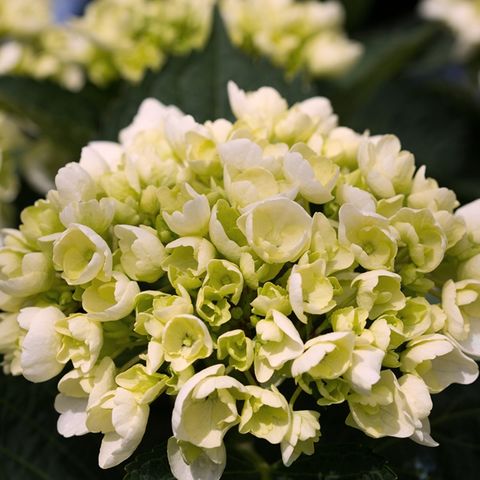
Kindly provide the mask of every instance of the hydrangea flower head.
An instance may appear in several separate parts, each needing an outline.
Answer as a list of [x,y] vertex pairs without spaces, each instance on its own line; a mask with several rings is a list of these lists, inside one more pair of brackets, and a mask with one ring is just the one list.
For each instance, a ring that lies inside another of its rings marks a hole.
[[[394,436],[434,447],[428,417],[432,407],[432,396],[454,383],[469,384],[477,378],[480,353],[479,201],[460,208],[453,193],[425,176],[425,168],[415,169],[412,153],[403,150],[397,137],[360,135],[339,125],[327,98],[313,98],[290,107],[271,87],[247,93],[231,82],[229,91],[235,123],[221,119],[199,125],[192,117],[150,98],[144,101],[132,123],[120,133],[120,142],[93,142],[84,148],[80,160],[59,170],[54,191],[23,212],[20,228],[4,230],[0,259],[0,343],[4,371],[38,383],[62,374],[55,406],[60,415],[57,429],[63,436],[103,433],[98,463],[105,469],[121,463],[136,450],[148,425],[149,410],[161,394],[175,397],[168,455],[173,474],[180,479],[220,479],[228,459],[224,440],[232,429],[279,446],[283,463],[288,466],[302,454],[312,455],[320,435],[319,407],[346,402],[350,412],[345,422],[372,437]],[[295,410],[295,400],[301,393],[310,401],[311,410]]]

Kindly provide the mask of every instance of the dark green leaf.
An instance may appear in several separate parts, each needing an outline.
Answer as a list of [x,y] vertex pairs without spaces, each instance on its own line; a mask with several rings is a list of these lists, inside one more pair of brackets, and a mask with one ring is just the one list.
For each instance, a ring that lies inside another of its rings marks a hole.
[[347,30],[353,29],[358,27],[364,22],[374,5],[375,0],[340,0],[345,9],[346,17],[346,24]]
[[314,455],[301,457],[289,468],[282,466],[275,471],[274,479],[279,480],[302,479],[341,480],[394,480],[398,478],[385,459],[363,446],[352,444],[329,445],[319,444]]
[[[285,467],[279,462],[270,466],[257,454],[253,448],[235,448],[239,445],[233,445],[235,451],[227,453],[227,465],[221,479],[236,480],[280,480],[303,479],[342,480],[396,480],[397,477],[384,459],[364,446],[346,444],[348,445],[319,445],[315,454],[309,457],[303,456],[290,467]],[[166,443],[155,448],[150,452],[138,456],[135,461],[127,465],[124,480],[173,480],[166,454]]]
[[56,379],[39,385],[28,382],[22,377],[11,377],[0,374],[0,480],[109,480],[118,479],[118,468],[103,472],[98,466],[97,460],[99,444],[99,437],[94,435],[66,439],[57,433],[56,424],[58,416],[54,409],[53,404],[57,391]]
[[407,21],[399,24],[392,28],[377,29],[360,38],[365,48],[365,54],[353,69],[334,83],[337,90],[334,94],[333,100],[338,113],[346,115],[355,110],[369,99],[372,94],[376,92],[378,88],[394,77],[427,48],[433,40],[438,30],[436,26],[426,23],[414,23]]
[[36,124],[41,129],[41,133],[54,141],[72,148],[84,145],[92,137],[96,124],[96,109],[90,103],[85,100],[85,95],[67,91],[53,83],[34,80],[30,78],[1,76],[0,81],[0,107]]
[[233,79],[242,89],[253,90],[268,85],[278,89],[291,103],[307,98],[313,94],[312,87],[301,78],[296,78],[290,81],[286,79],[283,71],[274,67],[264,59],[251,57],[231,45],[222,21],[217,12],[210,40],[205,50],[186,57],[171,58],[161,71],[148,74],[141,84],[135,87],[127,86],[104,116],[103,125],[104,137],[115,139],[120,129],[130,123],[142,100],[147,97],[154,97],[166,104],[176,105],[186,113],[193,115],[198,122],[231,117],[227,93],[227,82]]
[[[175,480],[171,472],[166,453],[167,449],[167,443],[162,443],[148,452],[138,455],[134,461],[128,464],[125,468],[127,473],[123,480]],[[227,466],[225,471],[222,476],[223,479],[236,480],[255,480],[260,478],[258,469],[244,458],[239,457],[233,454],[228,454],[227,459]]]
[[124,478],[124,480],[175,480],[170,469],[166,453],[167,445],[166,443],[162,443],[161,445],[157,446],[150,451],[137,456],[134,461],[126,465],[125,470],[127,473]]

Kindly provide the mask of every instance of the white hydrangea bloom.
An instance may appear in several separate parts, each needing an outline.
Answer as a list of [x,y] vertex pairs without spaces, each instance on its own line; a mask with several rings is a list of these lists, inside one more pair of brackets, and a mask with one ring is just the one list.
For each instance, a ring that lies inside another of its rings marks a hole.
[[[320,434],[317,408],[346,402],[351,410],[346,423],[375,438],[390,436],[410,439],[428,447],[437,445],[430,435],[431,396],[453,383],[471,384],[478,375],[480,300],[478,261],[480,256],[479,201],[459,208],[454,193],[426,177],[424,168],[414,172],[412,154],[402,151],[395,136],[369,137],[338,126],[329,101],[317,97],[291,106],[271,87],[248,93],[231,84],[230,92],[237,121],[218,120],[199,124],[191,117],[151,99],[145,101],[133,123],[122,131],[121,142],[92,142],[82,152],[80,163],[68,165],[57,174],[56,189],[22,213],[20,228],[3,230],[0,256],[0,348],[3,370],[39,383],[70,368],[57,385],[58,432],[67,437],[89,433],[103,433],[98,464],[104,469],[117,465],[134,453],[145,431],[151,406],[162,393],[175,398],[168,454],[172,472],[178,479],[220,479],[227,463],[225,445],[230,429],[279,445],[284,465],[291,465],[302,453],[312,455]],[[307,2],[316,24],[339,25],[338,9],[324,2],[322,14]],[[294,409],[300,393],[307,410]],[[268,36],[260,40],[265,47],[273,45]],[[271,0],[289,6],[292,0]],[[108,32],[120,14],[115,11]]]

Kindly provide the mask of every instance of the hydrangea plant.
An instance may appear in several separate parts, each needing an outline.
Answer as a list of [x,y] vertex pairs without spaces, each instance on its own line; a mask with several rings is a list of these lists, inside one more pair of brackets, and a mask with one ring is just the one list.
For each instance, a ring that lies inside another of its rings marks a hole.
[[[84,148],[79,162],[62,167],[55,178],[56,189],[23,211],[19,230],[5,229],[0,257],[0,343],[4,371],[39,383],[60,375],[56,405],[59,433],[66,437],[94,432],[103,434],[98,463],[104,469],[121,463],[137,449],[147,426],[150,406],[161,395],[175,398],[171,418],[173,435],[168,444],[168,458],[175,478],[219,480],[227,462],[224,437],[233,429],[279,446],[283,463],[288,466],[302,454],[311,455],[320,436],[319,408],[346,402],[350,411],[345,423],[375,438],[387,436],[407,438],[426,446],[438,445],[430,434],[431,396],[453,383],[470,384],[479,376],[475,359],[480,357],[480,200],[460,208],[454,193],[427,177],[424,166],[416,170],[413,157],[394,135],[373,136],[340,126],[327,98],[316,97],[290,106],[272,87],[246,93],[231,82],[227,88],[236,122],[219,119],[200,124],[177,109],[147,98],[132,123],[120,133],[119,143],[95,141]],[[310,401],[310,410],[295,407],[299,395]]]
[[83,16],[71,18],[63,24],[55,23],[52,0],[0,0],[0,57],[0,73],[27,75],[40,79],[49,78],[57,81],[70,90],[82,89],[87,78],[95,84],[103,86],[120,77],[134,83],[140,81],[147,70],[159,70],[170,55],[182,55],[205,47],[210,33],[214,9],[218,4],[232,42],[247,50],[271,58],[272,62],[292,73],[302,69],[315,76],[338,75],[352,66],[362,53],[361,45],[348,39],[343,31],[344,11],[340,3],[333,1],[328,2],[281,0],[95,0],[90,2]]
[[0,49],[0,73],[25,75],[40,79],[55,79],[68,89],[77,90],[82,88],[87,78],[95,84],[102,86],[120,77],[132,82],[141,81],[147,69],[158,70],[169,55],[184,54],[204,46],[210,30],[214,0],[94,0],[87,7],[83,16],[73,17],[62,24],[55,21],[52,0],[0,0],[0,35],[4,37]]
[[347,38],[343,29],[345,12],[341,3],[330,0],[323,2],[312,1],[300,2],[293,0],[220,0],[221,11],[230,37],[233,43],[248,51],[266,56],[276,65],[286,69],[289,74],[304,70],[317,77],[334,76],[344,73],[356,62],[363,52],[362,45]]

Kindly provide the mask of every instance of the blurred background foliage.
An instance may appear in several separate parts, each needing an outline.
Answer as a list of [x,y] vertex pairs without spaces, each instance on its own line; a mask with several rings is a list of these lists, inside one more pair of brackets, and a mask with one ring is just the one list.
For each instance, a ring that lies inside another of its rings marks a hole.
[[[129,124],[140,103],[146,96],[152,96],[167,104],[174,104],[200,121],[222,117],[231,118],[225,84],[233,78],[242,89],[249,90],[268,84],[276,88],[292,103],[315,95],[329,96],[340,119],[340,124],[361,131],[368,129],[374,134],[393,133],[400,137],[403,147],[415,153],[417,165],[426,164],[428,175],[437,179],[441,185],[454,189],[462,203],[480,197],[480,112],[479,61],[473,57],[468,63],[457,61],[452,54],[453,39],[447,28],[421,19],[417,12],[418,2],[411,0],[341,0],[346,9],[348,35],[365,45],[365,55],[350,72],[334,80],[314,80],[304,74],[289,80],[265,59],[250,57],[231,46],[221,22],[216,17],[210,40],[205,51],[170,59],[161,72],[149,74],[135,87],[121,80],[102,89],[89,84],[81,92],[72,93],[53,83],[17,77],[0,76],[0,108],[16,115],[29,134],[31,123],[35,126],[33,136],[52,143],[61,162],[77,160],[82,146],[93,140],[116,140],[119,129]],[[387,439],[373,440],[344,425],[347,410],[341,405],[321,410],[322,436],[315,457],[299,460],[288,473],[278,469],[271,478],[308,478],[307,472],[319,472],[310,478],[392,479],[397,478],[423,480],[477,479],[480,463],[480,381],[469,387],[454,386],[435,397],[431,420],[433,436],[441,445],[434,449],[420,446],[408,440]],[[0,381],[0,480],[54,479],[120,479],[125,475],[124,465],[102,472],[96,464],[100,438],[93,435],[66,440],[57,434],[53,400],[56,392],[55,381],[37,385],[2,375]],[[145,437],[128,469],[127,480],[148,480],[172,478],[166,467],[161,444],[170,434],[170,407],[165,398],[154,404]],[[235,437],[228,438],[231,449],[225,479],[265,478],[249,457],[260,454],[267,461],[278,457],[277,449],[263,451],[265,445],[259,442],[254,452],[245,450]],[[40,196],[23,177],[15,207],[17,214]],[[359,451],[352,444],[364,446]]]

